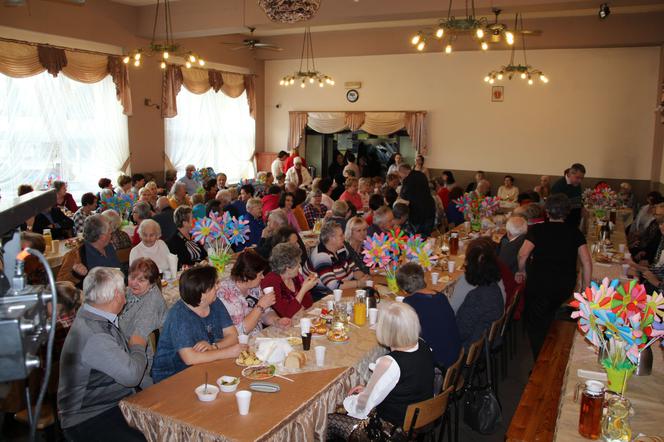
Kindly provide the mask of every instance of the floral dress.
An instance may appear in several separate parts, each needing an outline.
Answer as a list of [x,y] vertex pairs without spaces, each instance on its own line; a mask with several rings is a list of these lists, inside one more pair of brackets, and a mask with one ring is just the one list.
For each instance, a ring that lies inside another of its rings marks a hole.
[[250,313],[257,304],[259,299],[263,296],[262,290],[258,287],[249,290],[249,294],[245,297],[232,279],[228,279],[221,282],[220,286],[217,292],[217,296],[222,302],[226,308],[239,334],[253,335],[259,333],[263,328],[263,324],[268,314],[273,310],[270,308],[265,309],[261,319],[253,330],[244,330],[243,319]]

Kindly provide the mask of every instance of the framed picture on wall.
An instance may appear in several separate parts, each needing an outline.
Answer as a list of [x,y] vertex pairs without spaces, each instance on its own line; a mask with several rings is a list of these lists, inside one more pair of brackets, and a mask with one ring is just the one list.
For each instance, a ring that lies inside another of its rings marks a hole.
[[491,91],[491,101],[494,102],[502,102],[504,98],[504,86],[492,86]]

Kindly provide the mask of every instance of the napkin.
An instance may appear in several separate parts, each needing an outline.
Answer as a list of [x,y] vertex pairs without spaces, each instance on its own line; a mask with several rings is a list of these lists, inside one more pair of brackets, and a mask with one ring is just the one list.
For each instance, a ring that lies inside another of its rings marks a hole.
[[289,343],[282,339],[271,339],[267,340],[260,341],[256,354],[257,358],[270,364],[277,364],[283,362],[287,356],[293,349]]

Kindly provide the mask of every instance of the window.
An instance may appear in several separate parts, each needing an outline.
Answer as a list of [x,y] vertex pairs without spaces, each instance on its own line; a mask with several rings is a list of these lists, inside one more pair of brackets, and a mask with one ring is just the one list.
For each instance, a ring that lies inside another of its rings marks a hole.
[[183,87],[177,96],[178,116],[165,120],[166,153],[180,176],[184,175],[186,166],[193,163],[197,168],[212,167],[217,173],[223,172],[227,175],[229,183],[237,182],[242,178],[254,178],[255,168],[253,159],[255,148],[255,121],[250,115],[246,92],[236,98],[231,98],[220,92],[215,93],[212,89],[201,95],[193,94]]
[[72,80],[61,74],[54,78],[46,72],[34,76],[25,78],[12,78],[0,74],[0,165],[0,190],[5,197],[14,197],[19,184],[31,184],[35,189],[44,188],[49,181],[61,179],[67,182],[69,190],[77,201],[83,193],[98,190],[98,179],[105,176],[115,182],[122,166],[129,156],[127,120],[116,97],[115,86],[110,75],[98,83],[86,84]]

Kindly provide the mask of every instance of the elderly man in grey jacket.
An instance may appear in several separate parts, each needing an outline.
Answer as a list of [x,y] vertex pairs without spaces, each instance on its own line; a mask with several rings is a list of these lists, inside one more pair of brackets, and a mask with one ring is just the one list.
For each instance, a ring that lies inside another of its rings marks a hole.
[[80,309],[68,334],[61,354],[58,402],[61,424],[68,441],[133,441],[144,440],[142,434],[127,424],[118,406],[119,400],[133,393],[145,375],[147,364],[145,339],[138,336],[131,336],[128,341],[118,328],[117,317],[125,303],[125,291],[123,274],[117,269],[98,267],[90,270],[83,283],[85,303]]

